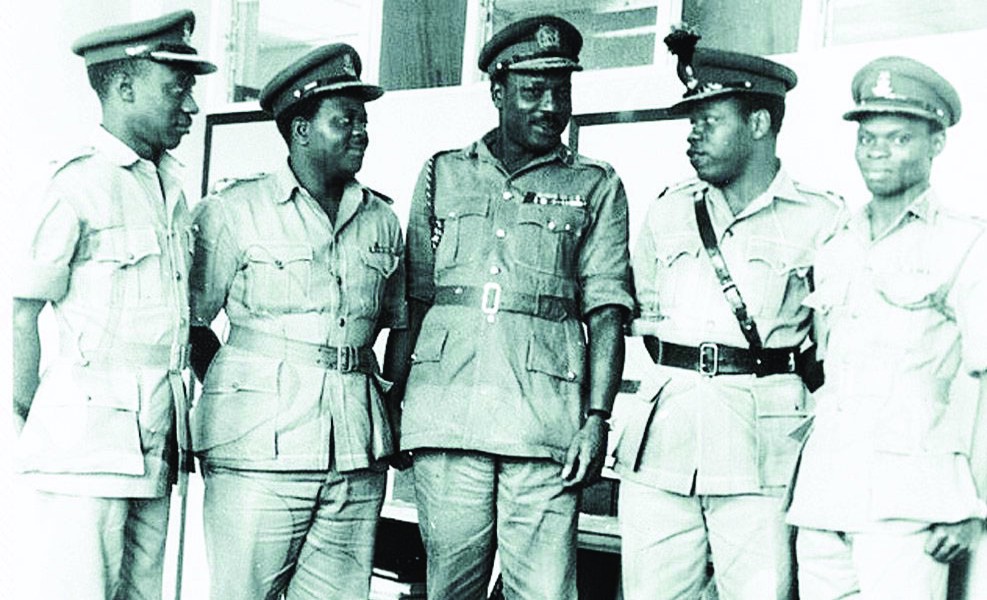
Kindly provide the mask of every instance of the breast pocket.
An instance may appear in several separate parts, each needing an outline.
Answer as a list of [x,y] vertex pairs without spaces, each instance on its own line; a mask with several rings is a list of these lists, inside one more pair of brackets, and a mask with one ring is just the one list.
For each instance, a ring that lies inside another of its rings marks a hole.
[[785,244],[777,241],[761,238],[753,238],[748,241],[746,254],[747,260],[734,276],[739,289],[751,313],[768,317],[780,315],[783,306],[787,303],[794,307],[800,305],[810,291],[809,276],[812,259],[812,251],[807,248]]
[[256,312],[272,312],[276,313],[295,312],[306,306],[312,285],[313,251],[309,245],[272,242],[264,242],[249,246],[246,250],[242,267],[245,277],[245,305]]
[[160,260],[161,250],[156,230],[151,227],[113,227],[96,231],[91,234],[88,241],[90,258],[99,273],[101,287],[110,291],[110,303],[115,306],[132,305],[136,302],[158,300],[164,297]]
[[359,264],[360,270],[358,292],[358,299],[368,313],[376,315],[379,311],[382,301],[384,289],[388,278],[394,273],[398,266],[399,257],[387,251],[378,251],[362,250],[359,255]]
[[517,221],[517,231],[511,243],[515,260],[518,264],[540,272],[561,275],[570,275],[575,273],[578,262],[579,244],[588,222],[588,215],[585,208],[573,206],[524,204],[518,208]]
[[461,264],[465,264],[483,259],[489,236],[489,226],[487,220],[489,205],[489,198],[482,196],[468,196],[453,199],[444,206],[444,210],[436,212],[436,217],[442,221],[442,236],[436,251],[436,269],[442,269]]
[[921,261],[909,261],[905,259],[902,263],[891,268],[875,269],[873,273],[875,290],[885,301],[893,306],[910,311],[933,307],[941,304],[944,295],[941,291],[945,284],[942,277]]
[[696,296],[701,273],[712,268],[705,256],[701,255],[701,242],[697,234],[685,233],[676,233],[666,234],[658,233],[655,242],[655,280],[652,284],[657,292],[658,313],[664,309],[670,309]]

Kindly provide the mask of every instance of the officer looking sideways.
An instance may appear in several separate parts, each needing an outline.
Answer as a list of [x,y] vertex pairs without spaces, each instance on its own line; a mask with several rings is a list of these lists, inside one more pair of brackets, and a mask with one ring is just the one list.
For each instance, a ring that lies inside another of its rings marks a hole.
[[[687,87],[684,99],[668,110],[691,121],[688,155],[698,177],[667,189],[651,206],[631,259],[640,315],[631,328],[644,339],[657,365],[656,386],[632,404],[618,442],[616,469],[621,477],[618,511],[622,540],[623,589],[626,599],[697,599],[707,583],[707,562],[711,559],[721,599],[788,599],[791,587],[790,537],[780,501],[799,447],[787,434],[809,417],[812,401],[795,368],[797,352],[810,331],[810,310],[801,303],[809,292],[815,251],[841,222],[841,202],[831,194],[813,191],[791,179],[776,156],[776,141],[785,111],[785,96],[796,84],[796,74],[783,65],[755,56],[694,46],[698,37],[683,28],[666,39],[679,57],[678,74]],[[704,214],[710,244],[703,240],[700,212]]]
[[[797,549],[801,600],[854,597],[934,600],[946,597],[948,563],[968,551],[982,535],[987,491],[987,412],[981,407],[987,398],[987,319],[983,313],[987,300],[987,239],[983,222],[945,210],[929,182],[933,162],[944,148],[947,128],[956,124],[961,114],[961,100],[952,85],[930,67],[905,57],[882,57],[867,64],[852,78],[853,107],[843,118],[857,122],[856,161],[872,198],[819,253],[816,269],[817,290],[804,302],[815,310],[827,374],[812,431],[803,450],[788,519],[798,527]],[[950,396],[950,383],[964,372],[979,379],[979,400]]]
[[[201,206],[194,219],[198,230],[192,276],[193,366],[205,385],[192,416],[193,446],[203,465],[205,492],[203,513],[212,599],[248,599],[367,598],[376,529],[385,489],[386,457],[393,452],[392,435],[372,346],[380,329],[405,326],[403,246],[399,223],[388,199],[355,181],[368,144],[366,103],[382,96],[383,89],[360,81],[361,63],[356,51],[344,43],[318,48],[277,73],[261,92],[261,108],[273,115],[290,154],[276,172],[224,182]],[[209,325],[223,309],[232,327],[222,348]]]
[[[196,75],[214,72],[217,67],[197,56],[189,41],[196,19],[191,11],[179,11],[155,19],[109,27],[79,38],[71,49],[85,60],[89,79],[101,102],[102,120],[89,145],[57,166],[45,195],[43,217],[34,225],[29,247],[13,267],[14,424],[18,432],[18,463],[26,481],[38,491],[32,505],[39,520],[31,525],[40,576],[31,582],[32,598],[160,598],[171,485],[178,478],[179,444],[187,440],[185,391],[181,377],[188,333],[187,275],[191,240],[191,220],[182,189],[180,165],[169,153],[188,132],[198,108],[191,95]],[[47,302],[52,304],[59,330],[60,345],[56,356],[41,378],[38,316]]]
[[[425,164],[414,193],[409,221],[407,257],[410,335],[390,336],[388,357],[404,367],[414,344],[404,401],[401,446],[412,451],[419,522],[427,553],[429,598],[466,600],[485,598],[496,549],[499,553],[506,597],[553,600],[574,598],[578,486],[599,476],[606,448],[607,422],[623,366],[622,319],[633,303],[628,290],[627,207],[622,183],[609,165],[574,154],[559,139],[571,115],[571,73],[578,70],[582,37],[571,24],[554,16],[539,16],[516,22],[493,36],[480,53],[479,67],[491,76],[491,97],[500,117],[498,127],[464,149],[440,153]],[[404,378],[399,369],[393,374],[400,384]]]

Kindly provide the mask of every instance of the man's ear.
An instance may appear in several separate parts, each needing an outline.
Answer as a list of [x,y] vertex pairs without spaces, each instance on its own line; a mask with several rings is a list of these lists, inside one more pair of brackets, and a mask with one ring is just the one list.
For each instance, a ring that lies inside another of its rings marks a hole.
[[491,81],[491,97],[495,106],[498,110],[502,108],[503,101],[505,90],[504,88],[505,84],[501,81]]
[[771,129],[771,116],[769,111],[765,109],[760,109],[752,112],[749,117],[748,122],[752,135],[754,139],[761,139],[770,133]]
[[303,145],[308,145],[310,130],[310,125],[309,121],[299,116],[292,118],[291,127],[292,138],[300,144]]
[[124,72],[120,72],[115,77],[111,86],[111,90],[124,102],[132,103],[135,99],[134,78],[132,74]]
[[935,158],[943,151],[946,141],[946,134],[945,130],[939,130],[931,135],[932,150],[932,154],[930,158]]

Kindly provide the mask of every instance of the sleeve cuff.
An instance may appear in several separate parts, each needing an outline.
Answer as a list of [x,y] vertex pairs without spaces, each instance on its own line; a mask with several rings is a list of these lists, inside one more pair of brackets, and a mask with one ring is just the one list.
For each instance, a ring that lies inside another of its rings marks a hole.
[[602,306],[609,305],[621,306],[630,311],[634,310],[635,304],[623,281],[616,280],[605,282],[599,281],[582,289],[581,306],[582,314],[585,315]]
[[12,296],[18,298],[56,301],[62,298],[67,293],[70,276],[70,270],[68,266],[33,263],[18,265],[14,265],[13,269]]

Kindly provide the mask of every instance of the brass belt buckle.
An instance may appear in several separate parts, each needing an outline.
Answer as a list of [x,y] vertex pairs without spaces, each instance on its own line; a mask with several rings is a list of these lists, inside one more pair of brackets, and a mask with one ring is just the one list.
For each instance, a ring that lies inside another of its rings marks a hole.
[[718,345],[715,343],[706,342],[699,345],[698,370],[701,374],[711,377],[715,376],[718,371]]
[[356,348],[352,346],[341,346],[337,348],[337,370],[341,373],[348,373],[356,370],[358,363],[358,358]]
[[481,299],[481,312],[487,316],[487,321],[493,323],[496,315],[499,311],[501,302],[502,290],[500,284],[493,282],[488,282],[484,284]]

